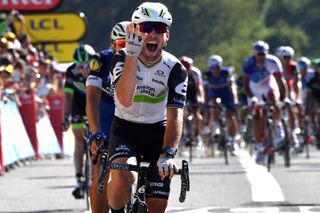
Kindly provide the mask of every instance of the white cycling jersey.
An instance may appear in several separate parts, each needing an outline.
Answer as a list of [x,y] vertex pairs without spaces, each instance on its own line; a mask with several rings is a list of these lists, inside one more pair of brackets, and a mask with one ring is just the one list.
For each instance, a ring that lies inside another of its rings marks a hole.
[[275,95],[278,98],[280,94],[277,82],[273,74],[276,73],[283,73],[283,71],[281,63],[279,59],[273,55],[267,54],[266,57],[265,65],[263,67],[259,67],[256,62],[256,60],[254,56],[250,56],[244,63],[243,68],[244,75],[249,75],[250,79],[250,81],[249,85],[252,92],[254,96],[258,97],[259,100],[262,100],[262,96],[267,96],[270,91],[272,91]]
[[[183,108],[185,103],[187,84],[187,73],[186,71],[180,62],[176,57],[165,51],[163,51],[162,60],[158,63],[150,67],[147,66],[138,59],[137,70],[137,83],[134,97],[132,105],[128,107],[123,106],[118,100],[116,91],[114,91],[114,98],[116,107],[115,110],[115,115],[120,118],[129,121],[139,123],[155,123],[161,121],[166,120],[166,107],[176,107]],[[110,71],[111,86],[114,90],[123,70],[125,55],[125,49],[123,49],[115,56],[111,72]]]

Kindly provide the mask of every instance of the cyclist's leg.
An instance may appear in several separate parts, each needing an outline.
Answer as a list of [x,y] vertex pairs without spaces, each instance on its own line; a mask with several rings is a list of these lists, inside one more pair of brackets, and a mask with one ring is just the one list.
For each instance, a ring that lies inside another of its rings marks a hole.
[[232,94],[230,92],[226,91],[227,92],[222,95],[222,102],[227,111],[227,115],[226,113],[227,119],[227,125],[229,134],[232,140],[234,141],[234,139],[238,130],[238,124],[236,115],[236,111],[234,102]]
[[217,94],[213,93],[210,97],[209,101],[210,111],[210,115],[209,124],[212,131],[212,132],[210,133],[215,134],[215,130],[219,128],[219,117],[220,111],[217,104],[216,99],[216,98],[220,97]]
[[99,174],[100,158],[96,164],[92,164],[92,183],[90,189],[90,196],[91,212],[94,213],[107,213],[109,210],[108,206],[107,191],[107,186],[109,178],[110,171],[108,169],[105,176],[104,183],[105,183],[104,188],[104,190],[102,194],[98,194],[97,192],[98,188],[98,178]]
[[[108,151],[109,149],[109,161],[114,162],[136,164],[134,161],[136,154],[134,143],[132,142],[136,142],[135,138],[137,133],[131,123],[115,117],[112,124],[110,131],[109,144]],[[131,196],[130,192],[131,186],[134,182],[136,178],[136,174],[132,172],[123,171],[119,170],[111,170],[110,174],[111,178],[108,185],[107,195],[109,202],[110,207],[114,210],[118,210],[123,208],[130,200]]]
[[[167,201],[169,197],[170,189],[170,184],[171,180],[167,177],[162,180],[158,174],[148,174],[147,179],[150,184],[150,189],[148,186],[146,192],[146,196],[147,204],[149,212],[156,213],[161,213],[165,212],[168,203]],[[143,156],[143,161],[150,162],[150,166],[156,166],[160,155],[160,151],[162,148],[164,135],[165,131],[165,127],[160,122],[152,125],[146,128],[151,128],[144,130],[151,134],[146,134],[141,138],[139,146],[139,151]],[[149,145],[152,140],[152,146]]]
[[74,163],[75,169],[77,176],[78,174],[82,175],[83,157],[83,142],[84,132],[83,123],[73,123],[72,125],[72,129],[75,139],[74,159]]
[[83,140],[85,131],[83,122],[78,122],[74,120],[72,122],[72,129],[75,139],[74,158],[74,164],[76,176],[77,183],[75,188],[73,192],[72,193],[75,197],[76,198],[81,198],[84,196],[82,187],[83,175],[83,157],[84,153]]

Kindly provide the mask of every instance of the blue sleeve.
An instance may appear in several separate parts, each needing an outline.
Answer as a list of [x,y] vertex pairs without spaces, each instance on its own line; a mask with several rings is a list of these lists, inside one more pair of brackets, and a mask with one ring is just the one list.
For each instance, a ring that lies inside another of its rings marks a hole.
[[252,68],[251,63],[252,65],[252,60],[249,60],[252,58],[250,58],[246,59],[243,63],[243,73],[246,74],[250,74],[252,71],[251,66]]

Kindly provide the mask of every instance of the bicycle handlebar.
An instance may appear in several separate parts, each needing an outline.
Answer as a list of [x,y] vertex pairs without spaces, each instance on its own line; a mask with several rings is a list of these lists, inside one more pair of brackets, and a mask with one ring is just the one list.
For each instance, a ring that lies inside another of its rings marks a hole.
[[[187,191],[190,191],[190,187],[189,172],[188,162],[186,160],[182,160],[182,165],[181,169],[177,170],[175,173],[176,175],[180,175],[181,183],[180,195],[179,200],[180,202],[184,202],[185,200]],[[107,166],[109,169],[113,169],[129,171],[142,172],[153,172],[157,171],[158,173],[158,168],[156,167],[147,167],[134,165],[122,163],[111,163],[113,162],[109,163],[108,162]]]

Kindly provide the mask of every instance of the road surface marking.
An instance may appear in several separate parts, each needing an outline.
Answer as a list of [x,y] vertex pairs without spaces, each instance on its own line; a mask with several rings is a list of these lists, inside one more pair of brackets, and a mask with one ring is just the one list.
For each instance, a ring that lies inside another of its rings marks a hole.
[[249,153],[243,150],[239,150],[238,157],[240,158],[240,162],[242,166],[246,171],[246,175],[251,185],[252,197],[252,201],[257,202],[280,202],[285,201],[283,194],[279,185],[271,173],[268,172],[266,166],[257,165],[254,160],[250,157]]

